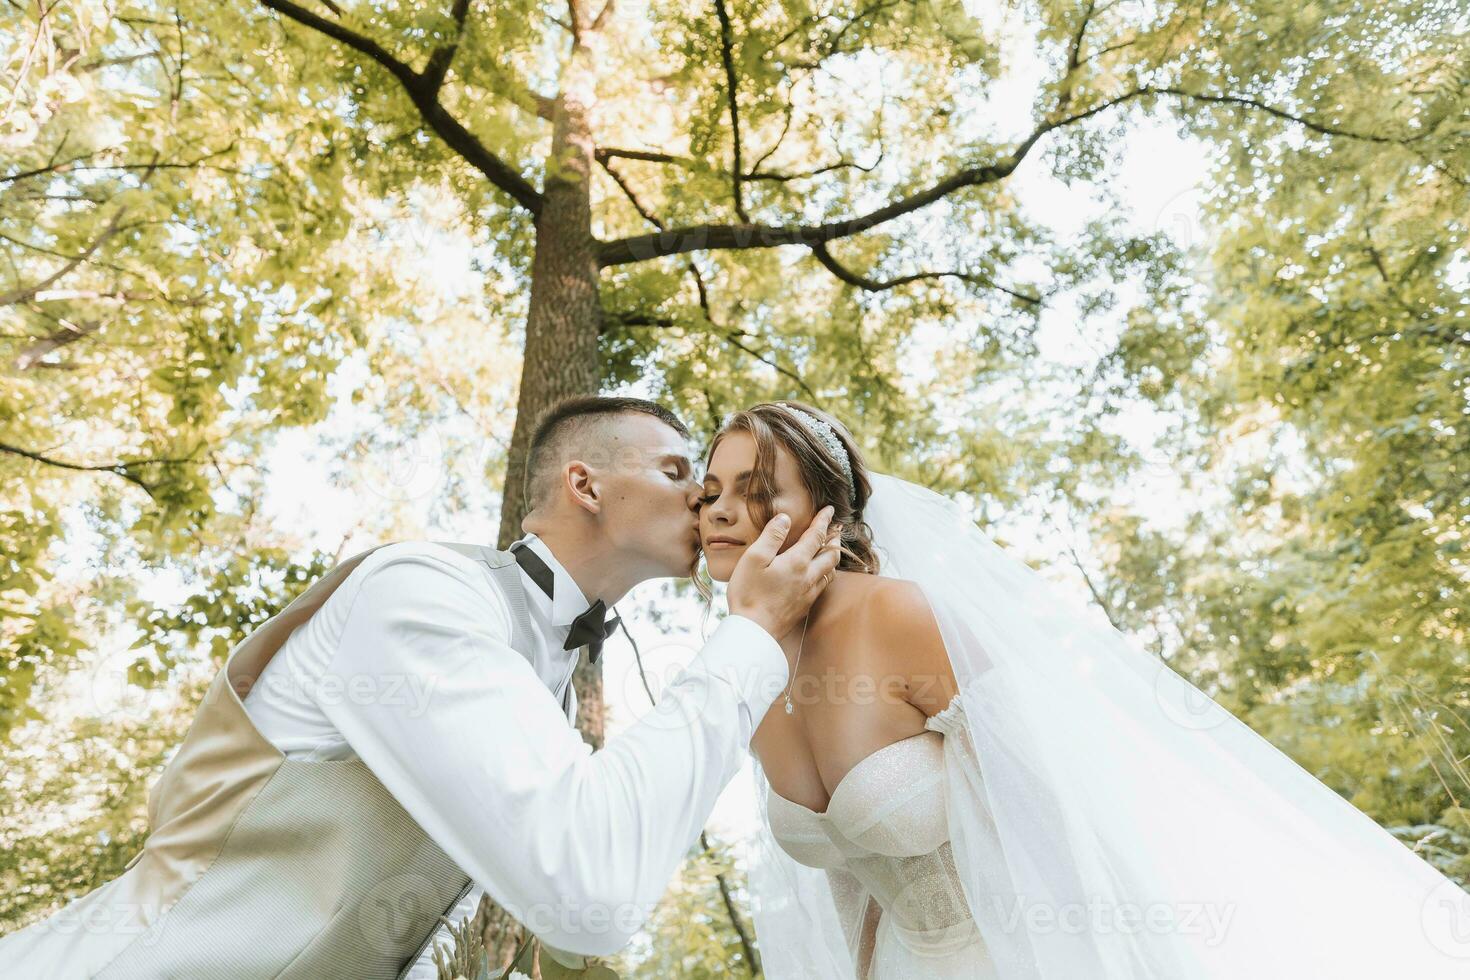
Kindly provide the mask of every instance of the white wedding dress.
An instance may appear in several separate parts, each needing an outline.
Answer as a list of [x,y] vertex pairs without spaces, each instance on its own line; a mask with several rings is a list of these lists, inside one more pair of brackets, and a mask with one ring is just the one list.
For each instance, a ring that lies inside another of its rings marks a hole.
[[825,870],[840,920],[850,948],[871,951],[871,966],[862,980],[999,980],[999,975],[970,913],[953,856],[946,811],[945,738],[964,724],[959,697],[927,722],[925,731],[881,748],[855,765],[832,791],[826,813],[818,813],[767,789],[766,805],[770,831],[779,847],[801,865]]
[[746,852],[751,908],[764,974],[770,980],[1284,980],[1288,978],[1463,980],[1470,975],[1470,894],[1190,683],[987,537],[959,503],[904,480],[870,472],[873,491],[864,513],[882,562],[881,574],[918,583],[934,613],[959,692],[919,735],[886,746],[857,764],[835,788],[822,815],[776,795],[752,756],[759,824]]

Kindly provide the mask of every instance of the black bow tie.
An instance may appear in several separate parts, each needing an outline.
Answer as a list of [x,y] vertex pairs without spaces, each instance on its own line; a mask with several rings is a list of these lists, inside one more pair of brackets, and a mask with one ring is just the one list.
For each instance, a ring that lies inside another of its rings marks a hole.
[[604,621],[606,610],[604,602],[600,599],[580,615],[573,620],[564,648],[570,651],[586,644],[589,649],[589,662],[595,663],[599,657],[603,643],[614,631],[620,623],[620,618],[615,616]]
[[[564,644],[564,650],[573,650],[585,645],[589,647],[589,661],[595,663],[599,657],[603,643],[619,625],[621,619],[615,616],[605,621],[606,606],[600,598],[573,620],[569,634]],[[541,590],[550,598],[554,598],[555,574],[530,548],[521,542],[516,542],[510,549],[518,564]]]

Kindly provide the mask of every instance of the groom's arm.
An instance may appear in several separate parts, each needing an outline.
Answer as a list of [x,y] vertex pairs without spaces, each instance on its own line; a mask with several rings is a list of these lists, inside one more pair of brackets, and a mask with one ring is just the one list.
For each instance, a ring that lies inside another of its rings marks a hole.
[[776,641],[749,618],[726,618],[688,668],[662,691],[659,708],[593,754],[525,659],[509,646],[509,617],[502,597],[474,562],[447,549],[415,544],[391,546],[370,557],[357,575],[338,646],[326,673],[342,679],[337,689],[366,690],[418,689],[421,697],[338,699],[320,707],[370,769],[452,859],[535,934],[558,949],[604,956],[623,947],[657,904],[672,874],[703,827],[722,788],[737,771],[754,728],[788,679],[787,661]]

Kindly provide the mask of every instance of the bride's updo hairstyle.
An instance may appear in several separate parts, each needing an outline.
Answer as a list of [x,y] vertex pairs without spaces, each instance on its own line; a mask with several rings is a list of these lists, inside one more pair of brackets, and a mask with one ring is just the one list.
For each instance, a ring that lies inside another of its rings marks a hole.
[[[841,525],[841,552],[837,569],[873,574],[879,572],[879,560],[873,545],[871,530],[863,520],[863,509],[872,493],[863,459],[846,427],[827,413],[799,401],[765,402],[728,416],[712,440],[706,459],[706,468],[722,438],[730,432],[749,432],[756,446],[756,459],[746,491],[747,506],[752,517],[763,528],[774,515],[769,504],[774,496],[774,476],[777,445],[785,448],[793,456],[815,511],[830,504],[834,509],[832,523]],[[830,444],[835,435],[836,445]]]

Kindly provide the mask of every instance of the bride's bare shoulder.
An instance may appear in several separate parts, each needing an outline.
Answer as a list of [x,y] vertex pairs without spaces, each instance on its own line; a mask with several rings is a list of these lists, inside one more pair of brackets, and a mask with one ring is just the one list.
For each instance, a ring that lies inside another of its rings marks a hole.
[[852,574],[845,576],[853,581],[854,597],[858,598],[870,619],[881,619],[911,626],[916,619],[932,618],[922,588],[911,580],[867,574]]
[[[816,617],[824,621],[821,625],[845,632],[852,629],[867,629],[866,620],[874,614],[875,603],[883,607],[889,603],[888,594],[914,584],[907,581],[858,572],[840,570],[818,601]],[[819,625],[814,618],[813,627]]]
[[952,667],[937,620],[922,588],[911,580],[872,576],[862,576],[874,580],[866,585],[867,592],[861,602],[860,628],[875,655],[893,671],[908,676],[910,683],[908,700],[929,715],[944,709],[957,688]]
[[919,586],[912,581],[857,572],[839,571],[819,602],[824,609],[818,614],[835,625],[839,623],[869,631],[875,626],[890,623],[901,627],[928,613],[928,605]]

